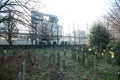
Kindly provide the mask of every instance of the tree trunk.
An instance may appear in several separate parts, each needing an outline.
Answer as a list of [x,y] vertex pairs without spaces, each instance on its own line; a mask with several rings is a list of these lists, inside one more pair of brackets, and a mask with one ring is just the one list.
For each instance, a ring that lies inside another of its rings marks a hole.
[[10,31],[8,34],[8,39],[7,40],[10,46],[11,46],[13,42],[12,39],[12,33]]

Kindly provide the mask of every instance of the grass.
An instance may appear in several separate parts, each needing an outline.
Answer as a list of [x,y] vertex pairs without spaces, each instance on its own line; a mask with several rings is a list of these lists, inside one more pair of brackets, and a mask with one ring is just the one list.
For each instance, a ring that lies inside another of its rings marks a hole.
[[[33,49],[23,50],[19,50],[20,52],[25,51],[21,55],[28,53],[32,54],[32,57],[30,58],[34,58],[35,56],[34,65],[30,64],[29,59],[26,58],[28,57],[25,57],[26,61],[26,69],[25,80],[117,80],[117,74],[116,76],[118,69],[119,69],[117,65],[110,63],[108,63],[103,59],[99,61],[97,61],[96,62],[95,57],[93,54],[94,67],[93,67],[89,69],[87,68],[88,64],[88,61],[86,57],[84,66],[82,66],[78,60],[72,60],[71,54],[71,50],[66,50],[66,56],[64,56],[64,51],[63,49],[53,48],[44,48],[42,49]],[[57,63],[57,53],[60,53],[60,65],[59,69],[56,65]],[[55,53],[55,62],[51,62],[54,60],[50,57]],[[65,60],[65,68],[63,68],[63,60]],[[10,50],[10,53],[12,53],[12,50]],[[8,52],[7,53],[8,55]]]
[[[118,67],[116,65],[107,63],[106,61],[102,60],[96,63],[95,64],[94,68],[90,69],[90,70],[86,68],[79,64],[80,63],[76,60],[72,60],[71,55],[71,54],[70,50],[67,50],[67,54],[65,58],[66,63],[65,70],[62,69],[62,62],[61,65],[60,72],[61,70],[64,74],[64,76],[63,80],[117,80],[116,77],[117,77],[116,73],[118,69]],[[57,53],[59,52],[61,56],[61,60],[62,60],[64,56],[63,51],[64,50],[60,50],[60,51],[56,49],[54,49],[54,51],[50,49],[42,49],[40,50],[36,50],[36,54],[37,52],[38,51],[39,51],[46,56],[50,56],[52,52],[53,54],[53,52]],[[87,65],[87,59],[85,62],[85,65]],[[43,73],[45,73],[44,71]]]

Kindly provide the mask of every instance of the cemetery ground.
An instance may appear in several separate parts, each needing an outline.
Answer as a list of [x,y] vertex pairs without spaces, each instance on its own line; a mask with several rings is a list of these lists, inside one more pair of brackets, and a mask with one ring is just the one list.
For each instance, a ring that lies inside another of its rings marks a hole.
[[[88,57],[88,56],[83,59],[77,52],[71,51],[71,48],[67,49],[63,48],[43,48],[41,49],[20,49],[8,50],[4,50],[5,56],[3,62],[1,59],[0,67],[0,80],[117,80],[117,72],[119,69],[114,60],[113,58],[111,62],[107,62],[105,57],[104,57],[98,61],[96,59],[94,54],[88,55],[91,57]],[[76,54],[73,59],[73,56],[71,52],[75,53]],[[85,54],[87,54],[86,52]],[[0,57],[1,58],[1,54]]]

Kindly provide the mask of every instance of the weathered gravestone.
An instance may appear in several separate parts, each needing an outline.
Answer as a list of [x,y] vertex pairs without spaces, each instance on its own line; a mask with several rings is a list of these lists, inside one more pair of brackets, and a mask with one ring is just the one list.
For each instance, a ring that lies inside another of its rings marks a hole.
[[115,58],[117,65],[120,66],[120,51],[116,50],[115,53],[116,57]]
[[74,47],[72,47],[71,50],[71,56],[74,61],[76,58],[76,51]]
[[88,52],[87,60],[88,62],[88,69],[92,68],[93,67],[94,67],[93,55],[94,53],[92,50]]
[[96,54],[96,58],[98,61],[103,58],[102,54],[102,50],[100,49],[98,49]]
[[83,52],[83,50],[84,49],[80,48],[78,54],[78,60],[82,66],[83,65],[84,65],[85,60],[85,56]]

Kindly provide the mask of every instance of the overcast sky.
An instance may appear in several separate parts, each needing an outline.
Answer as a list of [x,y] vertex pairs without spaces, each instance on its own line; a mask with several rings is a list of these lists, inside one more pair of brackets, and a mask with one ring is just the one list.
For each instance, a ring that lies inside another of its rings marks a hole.
[[109,4],[108,6],[108,4],[110,0],[44,0],[44,2],[43,2],[46,6],[47,7],[40,10],[43,12],[48,13],[58,16],[60,26],[61,25],[62,25],[65,33],[72,32],[74,28],[73,27],[75,26],[76,31],[78,28],[79,25],[79,29],[82,30],[87,30],[87,23],[89,27],[90,26],[92,22],[96,21],[96,20],[100,19],[101,16],[105,14],[108,9]]

